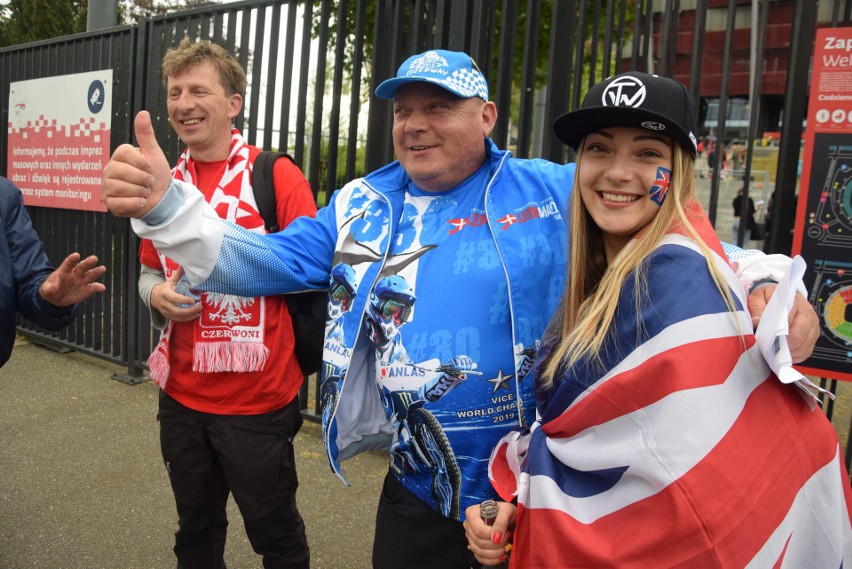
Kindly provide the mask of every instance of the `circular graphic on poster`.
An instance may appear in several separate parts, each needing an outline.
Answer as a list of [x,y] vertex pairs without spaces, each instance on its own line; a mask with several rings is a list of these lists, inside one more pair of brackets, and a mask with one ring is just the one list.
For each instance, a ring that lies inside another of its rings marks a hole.
[[103,83],[99,80],[93,80],[88,89],[87,98],[88,96],[87,102],[89,109],[92,114],[97,114],[103,109],[105,98],[105,88]]
[[848,343],[852,343],[852,286],[845,286],[833,292],[826,301],[824,305],[823,313],[827,328],[831,333],[843,341]]
[[836,220],[842,227],[841,231],[852,232],[852,179],[848,178],[842,181],[838,180],[833,186],[829,201],[831,208]]

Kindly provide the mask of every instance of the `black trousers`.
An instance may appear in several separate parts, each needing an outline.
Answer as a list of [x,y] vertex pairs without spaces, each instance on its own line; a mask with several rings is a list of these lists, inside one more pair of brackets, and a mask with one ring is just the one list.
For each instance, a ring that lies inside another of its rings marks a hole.
[[265,569],[308,569],[309,553],[303,520],[297,509],[295,495],[298,484],[292,441],[303,423],[297,399],[280,409],[266,414],[245,416],[217,415],[198,412],[184,406],[161,391],[159,405],[161,449],[174,494],[178,515],[178,527],[174,551],[181,569],[225,569],[223,556],[227,531],[226,506],[229,494],[233,495],[243,517],[247,536],[255,552],[262,556]]
[[468,549],[462,522],[444,517],[409,491],[389,472],[386,476],[378,506],[372,559],[374,569],[480,569],[480,565]]

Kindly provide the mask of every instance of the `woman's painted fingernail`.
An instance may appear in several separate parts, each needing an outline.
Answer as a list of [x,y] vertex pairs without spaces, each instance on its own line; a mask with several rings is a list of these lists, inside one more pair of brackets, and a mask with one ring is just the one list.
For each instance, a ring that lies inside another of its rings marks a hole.
[[498,544],[501,542],[502,538],[502,533],[500,532],[494,532],[492,535],[492,541],[494,544]]

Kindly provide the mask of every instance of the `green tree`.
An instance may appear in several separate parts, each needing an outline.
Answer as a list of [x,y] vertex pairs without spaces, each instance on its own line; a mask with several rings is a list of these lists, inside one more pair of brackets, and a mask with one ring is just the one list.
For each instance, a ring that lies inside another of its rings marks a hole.
[[[376,2],[363,3],[351,0],[347,4],[345,32],[342,40],[346,46],[344,50],[344,69],[351,74],[354,55],[357,49],[361,52],[363,60],[369,64],[373,51]],[[550,63],[551,22],[553,14],[553,0],[542,0],[539,5],[539,12],[536,19],[538,24],[536,63],[536,87],[545,84]],[[592,41],[603,42],[605,33],[614,25],[607,20],[606,9],[594,9],[591,2],[585,6],[584,28],[582,32],[586,48],[584,52],[584,70],[588,69],[591,59],[591,54],[588,48]],[[513,77],[519,80],[523,73],[523,56],[525,35],[528,25],[527,2],[521,1],[516,4],[516,24],[513,30],[506,32],[514,34]],[[332,54],[341,38],[336,35],[336,22],[340,5],[339,0],[331,0],[328,5],[330,18],[326,21],[317,2],[312,13],[312,36],[317,39],[321,24],[329,25],[327,51]],[[425,12],[430,9],[430,2],[406,4],[407,10],[419,5],[425,13],[419,14],[406,14],[402,21],[403,33],[409,33],[412,21],[419,24],[430,19],[430,15]],[[614,10],[623,3],[625,8],[624,43],[631,41],[636,2],[631,0],[616,0]],[[502,32],[501,28],[505,1],[497,3],[494,20],[496,25],[495,36],[500,39]],[[356,11],[359,7],[365,10],[365,33],[361,37],[355,30]],[[499,52],[495,43],[493,56],[492,68],[499,67]],[[597,57],[600,66],[602,56],[602,49],[598,49]],[[369,81],[370,70],[367,66],[365,79]],[[489,81],[493,81],[494,77],[488,77]]]
[[86,30],[87,10],[88,0],[10,0],[4,6],[0,6],[0,47],[4,47],[82,32]]
[[[4,47],[78,33],[86,31],[88,7],[88,0],[0,0],[0,47]],[[151,17],[202,6],[220,4],[220,0],[117,0],[117,23],[134,24],[141,18]]]

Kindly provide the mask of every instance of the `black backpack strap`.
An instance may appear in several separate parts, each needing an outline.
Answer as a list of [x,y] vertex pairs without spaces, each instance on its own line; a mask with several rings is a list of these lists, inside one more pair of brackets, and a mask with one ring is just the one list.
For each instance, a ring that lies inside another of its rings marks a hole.
[[255,160],[253,167],[252,185],[257,206],[265,226],[270,233],[278,232],[280,228],[277,218],[274,182],[274,165],[278,158],[285,157],[293,162],[292,157],[283,152],[262,151]]
[[[295,341],[294,352],[304,375],[318,373],[321,367],[328,297],[326,289],[318,291],[288,294],[284,295],[291,318]],[[282,152],[262,151],[256,158],[253,167],[252,185],[258,210],[264,221],[265,226],[269,232],[276,232],[280,230],[277,219],[274,183],[274,165],[278,158],[285,157],[295,163],[290,155]]]

